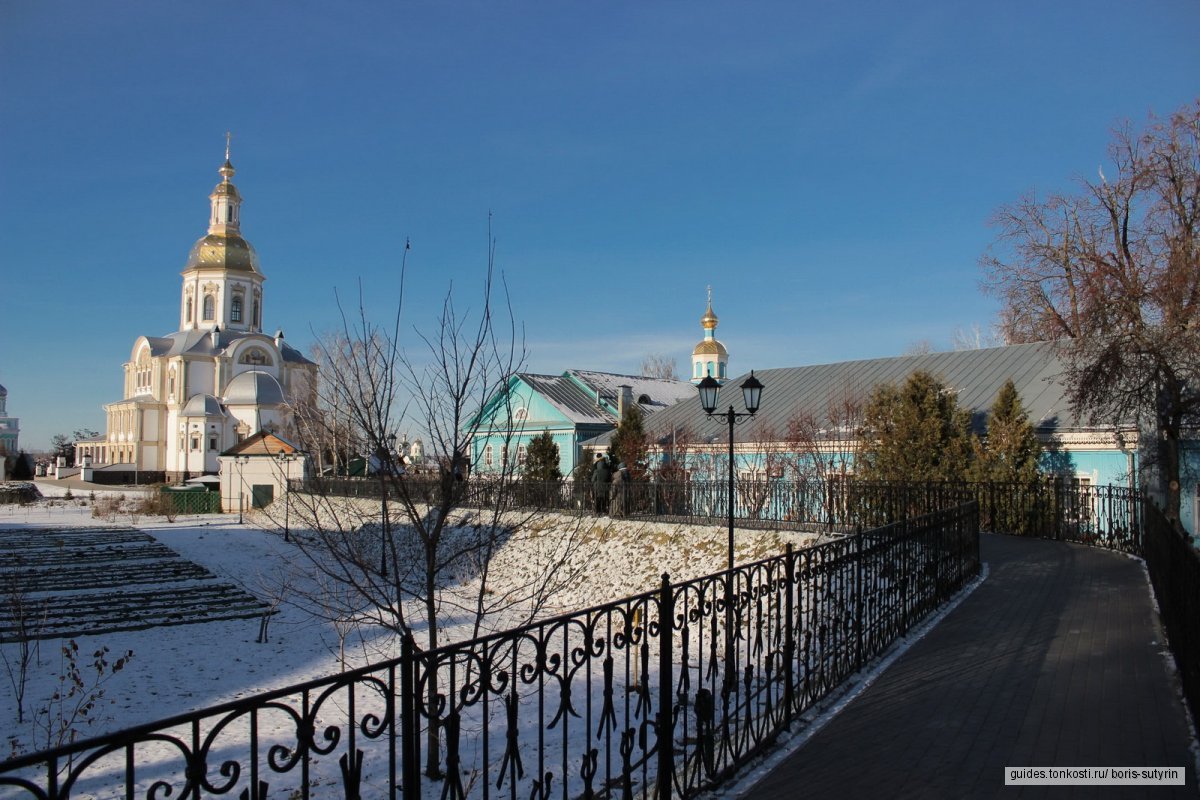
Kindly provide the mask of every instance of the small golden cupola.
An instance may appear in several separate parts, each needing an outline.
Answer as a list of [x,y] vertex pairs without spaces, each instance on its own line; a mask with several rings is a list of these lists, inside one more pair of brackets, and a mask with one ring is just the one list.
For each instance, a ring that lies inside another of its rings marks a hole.
[[704,334],[704,339],[695,346],[692,356],[692,383],[698,383],[705,377],[710,376],[722,383],[728,378],[728,353],[724,345],[715,338],[715,331],[718,324],[718,318],[712,310],[712,289],[708,286],[708,300],[705,312],[700,321]]

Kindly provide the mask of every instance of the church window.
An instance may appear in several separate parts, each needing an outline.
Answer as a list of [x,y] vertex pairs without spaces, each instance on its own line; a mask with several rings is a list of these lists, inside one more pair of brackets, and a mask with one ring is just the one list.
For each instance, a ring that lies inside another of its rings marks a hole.
[[209,451],[217,451],[217,436],[214,434],[209,437]]
[[191,449],[194,453],[200,451],[200,436],[197,434],[193,434],[191,437]]
[[261,327],[260,308],[260,304],[257,298],[255,299],[253,305],[253,325],[257,327]]
[[211,295],[205,295],[203,305],[203,320],[210,321],[215,318],[215,298]]
[[483,457],[485,466],[490,468],[493,464],[494,456],[493,446],[489,444],[485,446]]
[[189,296],[186,301],[186,305],[185,322],[193,322],[193,299]]
[[726,363],[720,361],[719,366],[719,375],[723,380],[726,376]]
[[525,422],[528,418],[528,409],[524,407],[518,407],[513,414],[513,420],[517,422]]
[[520,444],[517,448],[517,463],[520,465],[524,465],[526,460],[526,448],[524,444]]
[[707,372],[707,377],[714,377],[714,366],[713,362],[707,362],[706,366]]
[[233,214],[233,206],[226,206],[226,222],[233,222],[234,217]]
[[231,321],[239,324],[242,320],[242,312],[243,302],[241,296],[233,296],[231,304]]

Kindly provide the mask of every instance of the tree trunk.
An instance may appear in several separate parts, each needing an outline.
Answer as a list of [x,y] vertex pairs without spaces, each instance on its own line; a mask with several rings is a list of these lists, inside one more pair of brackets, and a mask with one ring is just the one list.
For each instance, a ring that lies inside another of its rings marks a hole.
[[[436,716],[438,693],[438,671],[436,661],[428,660],[427,667],[426,705],[429,712],[429,725],[427,731],[425,776],[434,779],[443,777],[440,767],[439,721]],[[426,546],[426,556],[427,564],[425,574],[426,611],[428,630],[427,653],[436,650],[439,638],[438,619],[435,597],[437,544],[431,543]]]

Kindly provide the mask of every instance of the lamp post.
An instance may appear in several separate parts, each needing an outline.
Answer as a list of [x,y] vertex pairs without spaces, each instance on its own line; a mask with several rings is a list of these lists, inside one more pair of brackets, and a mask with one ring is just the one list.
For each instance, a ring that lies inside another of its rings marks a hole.
[[244,496],[243,492],[244,482],[244,464],[248,462],[249,457],[244,455],[235,456],[235,461],[238,466],[238,493],[239,515],[238,523],[240,526],[243,522]]
[[290,465],[296,456],[286,453],[282,450],[276,455],[281,465],[283,476],[285,495],[285,516],[284,541],[290,543]]
[[733,585],[734,579],[734,522],[735,476],[733,438],[734,425],[754,416],[759,407],[763,384],[756,379],[752,370],[750,377],[741,384],[746,412],[736,412],[731,402],[726,412],[716,413],[720,385],[711,375],[704,378],[698,386],[702,408],[709,418],[724,419],[728,425],[728,569],[724,583],[725,624],[724,628],[725,648],[724,693],[735,691],[736,684],[735,654],[734,650],[735,632]]
[[380,476],[381,496],[382,527],[381,534],[381,552],[380,571],[381,577],[387,578],[387,566],[388,544],[390,540],[390,535],[387,500],[388,490],[385,481],[385,463],[390,474],[392,466],[392,459],[391,455],[395,445],[396,433],[390,433],[385,437],[387,444],[381,448],[378,471]]
[[735,480],[734,457],[734,441],[733,437],[734,425],[755,415],[759,407],[763,385],[752,373],[741,385],[746,412],[736,412],[731,402],[726,412],[716,412],[720,385],[712,376],[705,377],[698,386],[702,408],[710,419],[724,419],[728,425],[728,566],[731,571],[734,566],[734,504]]

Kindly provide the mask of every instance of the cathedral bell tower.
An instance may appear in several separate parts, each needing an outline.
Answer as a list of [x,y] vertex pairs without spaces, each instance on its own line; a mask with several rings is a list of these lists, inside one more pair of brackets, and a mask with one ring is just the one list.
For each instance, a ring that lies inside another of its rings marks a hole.
[[718,324],[718,319],[712,309],[712,289],[708,286],[708,301],[706,310],[700,321],[704,334],[704,339],[694,347],[692,358],[692,373],[691,382],[696,385],[705,377],[711,377],[723,384],[728,378],[727,369],[728,353],[724,345],[715,338],[715,330]]
[[180,331],[196,330],[211,331],[215,329],[261,333],[264,276],[260,271],[257,254],[240,232],[240,208],[243,199],[231,179],[236,172],[230,160],[230,135],[226,134],[225,160],[218,172],[222,179],[210,196],[211,211],[207,234],[196,242],[191,250],[184,270],[180,312]]

